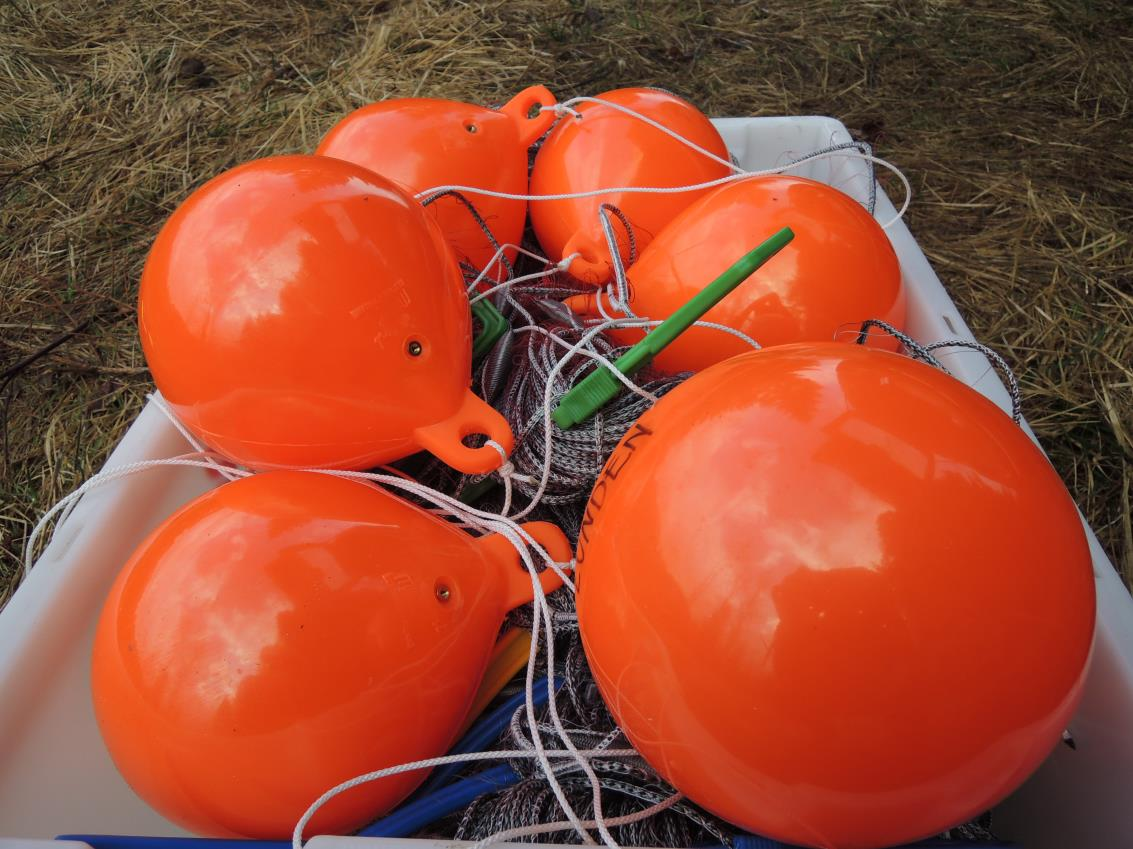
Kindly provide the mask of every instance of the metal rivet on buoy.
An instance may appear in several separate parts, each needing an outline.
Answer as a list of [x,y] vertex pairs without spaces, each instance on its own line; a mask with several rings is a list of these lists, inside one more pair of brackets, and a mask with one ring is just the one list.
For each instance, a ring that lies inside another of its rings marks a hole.
[[442,584],[438,584],[435,590],[436,599],[443,603],[448,601],[451,596],[451,589],[446,585]]
[[407,346],[407,351],[410,355],[415,357],[420,355],[423,350],[422,344],[416,340],[411,340]]

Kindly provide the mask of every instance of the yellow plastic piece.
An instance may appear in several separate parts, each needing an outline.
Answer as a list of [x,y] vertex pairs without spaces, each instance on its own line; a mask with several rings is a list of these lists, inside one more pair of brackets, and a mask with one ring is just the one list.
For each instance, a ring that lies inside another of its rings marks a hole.
[[531,642],[530,634],[524,629],[514,628],[506,632],[497,642],[478,691],[458,736],[462,736],[502,689],[528,662]]

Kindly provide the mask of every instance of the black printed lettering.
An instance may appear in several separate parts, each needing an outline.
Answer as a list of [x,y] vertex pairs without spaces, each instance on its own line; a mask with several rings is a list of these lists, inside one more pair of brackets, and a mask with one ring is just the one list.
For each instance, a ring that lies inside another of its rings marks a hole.
[[608,461],[597,481],[588,501],[579,534],[579,540],[576,558],[577,564],[582,564],[585,560],[589,538],[588,528],[594,524],[597,515],[603,508],[611,483],[617,480],[621,472],[632,459],[638,447],[632,443],[641,438],[653,435],[654,431],[636,422],[633,430]]

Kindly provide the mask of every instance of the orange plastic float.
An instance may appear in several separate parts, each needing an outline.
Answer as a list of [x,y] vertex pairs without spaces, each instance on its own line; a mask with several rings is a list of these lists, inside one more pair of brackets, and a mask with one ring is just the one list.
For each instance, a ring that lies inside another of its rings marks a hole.
[[471,433],[485,433],[510,451],[514,440],[505,419],[471,392],[471,316],[461,276],[441,233],[416,202],[387,179],[357,165],[326,157],[288,156],[255,161],[222,174],[196,191],[174,212],[157,237],[144,267],[139,300],[139,329],[145,354],[156,384],[186,426],[211,447],[252,468],[307,467],[364,468],[426,449],[461,471],[481,474],[499,466],[501,455],[490,447],[469,448],[461,440]]
[[[413,194],[444,185],[463,185],[512,194],[526,194],[528,185],[528,147],[549,129],[556,114],[536,110],[556,103],[554,95],[543,86],[531,86],[497,110],[449,100],[413,98],[382,101],[356,110],[330,129],[315,153],[354,162],[385,176]],[[430,203],[428,211],[441,228],[457,256],[479,270],[487,267],[496,250],[477,222],[458,198],[447,196]],[[470,193],[466,195],[500,243],[520,244],[527,211],[527,202]],[[489,275],[503,280],[502,266],[497,265]],[[513,261],[517,252],[510,250],[505,255]]]
[[587,657],[606,702],[635,746],[674,786],[700,805],[745,829],[792,844],[839,849],[892,846],[941,832],[990,808],[1020,784],[1056,744],[1079,699],[1093,636],[1095,604],[1089,553],[1076,508],[1039,448],[996,406],[945,373],[893,353],[837,343],[783,346],[735,357],[695,376],[666,396],[627,433],[593,489],[577,550],[578,614]]
[[[795,176],[755,177],[722,186],[684,210],[654,239],[626,274],[631,286],[629,304],[636,314],[660,320],[669,316],[740,256],[785,225],[795,230],[796,238],[776,259],[706,314],[703,319],[740,330],[764,346],[796,342],[833,340],[839,330],[852,329],[844,338],[852,342],[862,321],[878,317],[899,328],[905,324],[906,307],[898,260],[884,230],[858,202],[830,186]],[[715,329],[692,327],[656,358],[655,366],[668,372],[697,371],[752,348],[739,338]],[[598,293],[568,299],[568,305],[580,314],[598,317]],[[613,333],[627,345],[643,337],[640,330],[620,330]],[[896,349],[896,340],[887,334],[871,337],[871,344]],[[606,314],[617,315],[617,311],[605,304]]]
[[[537,154],[531,174],[532,195],[574,193],[609,187],[668,187],[703,183],[729,175],[730,169],[637,118],[601,104],[583,103],[575,107],[581,118],[565,117],[552,131]],[[542,248],[556,261],[577,252],[582,254],[567,268],[571,276],[597,286],[612,278],[612,260],[598,215],[601,203],[616,205],[630,221],[639,248],[643,247],[678,213],[704,194],[705,190],[665,194],[613,193],[587,198],[530,202],[531,221]],[[655,121],[727,162],[729,154],[723,141],[708,119],[687,101],[656,89],[625,88],[598,95],[600,99],[629,108]],[[624,227],[615,217],[612,221],[623,260],[629,261],[628,238]]]
[[[532,600],[533,584],[510,542],[496,535],[475,539],[454,526],[375,487],[321,473],[268,472],[222,486],[191,503],[166,521],[140,546],[118,577],[103,610],[94,642],[92,680],[95,713],[105,742],[120,772],[138,794],[167,818],[200,834],[285,839],[313,800],[336,784],[364,772],[445,753],[462,726],[507,610]],[[363,785],[331,801],[312,820],[313,832],[345,833],[386,812],[428,775],[419,770]],[[556,527],[533,522],[526,527],[558,562],[570,559],[569,543]],[[559,578],[548,568],[540,577],[545,591],[558,587]]]

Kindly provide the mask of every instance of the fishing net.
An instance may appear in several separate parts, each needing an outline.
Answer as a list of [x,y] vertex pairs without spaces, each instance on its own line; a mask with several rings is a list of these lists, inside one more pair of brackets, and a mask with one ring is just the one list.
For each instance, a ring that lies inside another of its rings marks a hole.
[[[629,349],[597,326],[607,322],[577,317],[561,301],[573,295],[592,292],[538,256],[540,249],[529,230],[516,263],[500,264],[505,281],[486,295],[508,322],[508,328],[474,367],[473,384],[476,392],[504,415],[515,435],[506,491],[500,474],[462,475],[436,459],[399,464],[423,483],[487,510],[556,523],[575,544],[589,494],[604,464],[630,426],[661,397],[689,378],[690,374],[665,375],[648,369],[633,376],[637,391],[624,391],[590,419],[566,431],[550,423],[546,413],[597,364],[592,354],[611,362]],[[604,705],[582,650],[572,592],[565,588],[549,595],[555,644],[556,667],[549,670],[541,654],[535,674],[561,679],[557,708],[560,725],[580,749],[626,748],[630,745]],[[509,787],[477,798],[462,810],[427,827],[419,836],[477,841],[562,820],[562,808],[538,763],[530,758],[508,761],[519,779]],[[678,847],[733,844],[736,829],[683,798],[651,816],[609,829],[621,845]],[[601,787],[602,817],[611,822],[672,798],[675,790],[641,758],[591,758],[589,762]],[[582,820],[595,818],[593,782],[576,762],[563,761],[554,770],[563,793]],[[531,730],[521,705],[496,743],[496,749],[532,749]],[[861,334],[884,332],[896,334],[910,355],[941,367],[930,351],[881,321],[861,327]],[[547,749],[561,747],[560,735],[545,706],[536,712],[538,734]],[[992,838],[988,815],[949,832],[952,839],[977,840]],[[580,835],[571,828],[539,834],[539,842],[578,843]],[[530,606],[512,612],[505,627],[531,629],[534,612]],[[501,247],[469,198],[459,198],[497,249]],[[476,299],[476,284],[485,283],[484,269],[464,268],[471,296]],[[832,146],[813,155],[852,150],[869,155],[868,145],[856,143]],[[523,672],[497,696],[497,702],[524,690]],[[860,201],[871,213],[877,197],[871,168],[868,194]],[[605,224],[613,217],[633,233],[620,210],[604,204]],[[620,264],[609,292],[614,300],[625,283]],[[474,775],[480,767],[471,765],[462,774]],[[631,263],[637,246],[630,243]]]
[[[462,205],[497,250],[497,258],[486,268],[463,268],[471,304],[489,304],[507,325],[474,362],[472,388],[508,420],[516,445],[499,471],[486,475],[467,475],[423,454],[382,469],[412,480],[372,472],[368,477],[397,490],[398,494],[475,531],[508,531],[511,520],[548,520],[576,542],[589,495],[607,459],[631,425],[659,399],[691,376],[645,370],[624,381],[626,389],[589,419],[566,431],[552,424],[549,411],[593,369],[606,366],[628,350],[609,330],[652,326],[626,309],[627,283],[613,232],[618,223],[628,236],[629,263],[637,256],[631,223],[619,208],[603,203],[598,213],[614,259],[614,278],[605,291],[623,318],[582,319],[564,305],[564,298],[593,291],[564,274],[568,259],[557,263],[544,258],[529,229],[521,245],[501,246],[472,198],[450,188],[421,198],[426,205],[447,197]],[[514,782],[427,826],[418,836],[480,841],[501,836],[537,837],[540,842],[580,842],[579,821],[597,821],[602,837],[626,846],[729,846],[753,839],[683,798],[633,750],[602,701],[582,648],[572,588],[566,587],[511,613],[504,629],[523,628],[537,636],[545,623],[544,646],[533,655],[533,664],[503,688],[494,705],[522,692],[527,696],[490,749],[504,751]],[[196,452],[183,458],[154,461],[96,476],[42,519],[29,540],[27,563],[40,532],[55,513],[68,511],[87,487],[156,463],[204,466],[230,478],[248,474],[212,457],[181,427]],[[942,368],[933,352],[950,344],[983,352],[1006,376],[1018,422],[1018,387],[1005,363],[989,349],[972,342],[920,344],[882,322],[868,321],[859,335],[882,332],[896,336],[909,355]],[[781,171],[818,156],[851,155],[867,163],[867,189],[859,200],[872,214],[877,194],[868,144],[853,142],[832,146],[777,166]],[[987,815],[949,832],[948,838],[977,840],[992,837]],[[558,696],[535,708],[530,682],[536,675],[558,682]],[[303,826],[317,807],[334,793],[379,776],[370,774],[340,785],[314,804],[296,828],[295,845],[301,842]],[[564,747],[588,751],[584,757],[519,757],[541,749],[562,751]],[[460,775],[475,775],[482,767],[468,764]],[[482,318],[475,329],[482,335],[490,329]],[[561,823],[565,812],[575,816],[574,825]],[[487,442],[483,435],[468,438],[478,446]],[[559,823],[557,830],[539,831],[547,823]],[[176,426],[176,417],[157,399]]]

